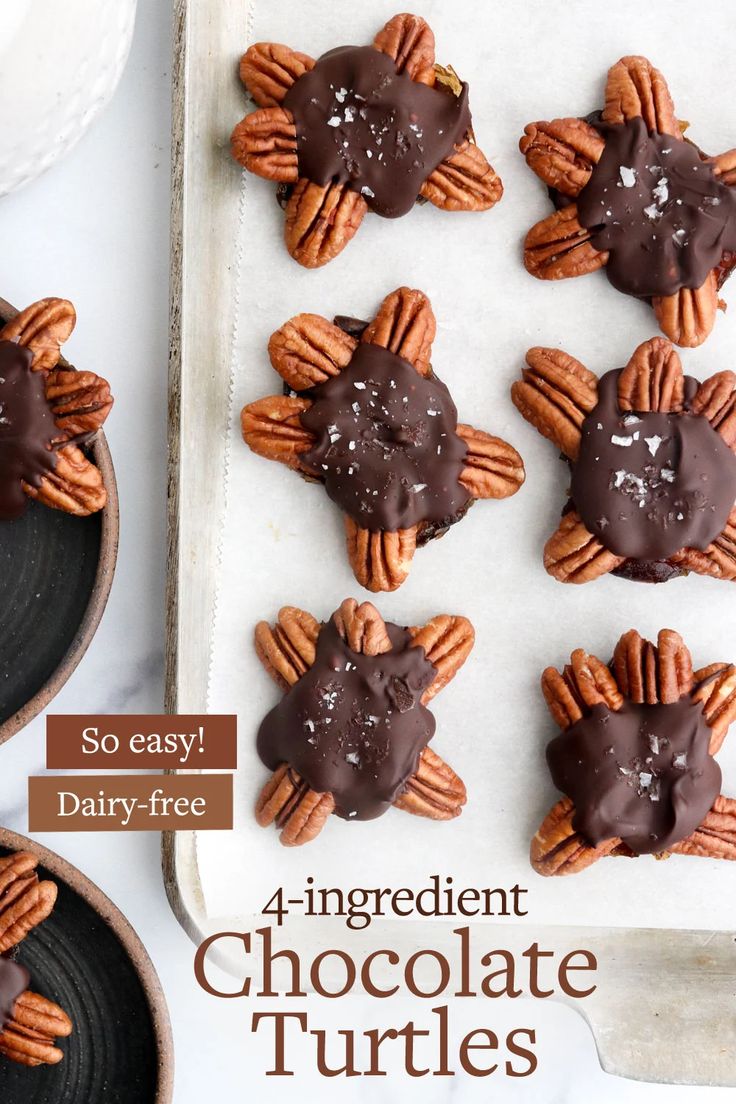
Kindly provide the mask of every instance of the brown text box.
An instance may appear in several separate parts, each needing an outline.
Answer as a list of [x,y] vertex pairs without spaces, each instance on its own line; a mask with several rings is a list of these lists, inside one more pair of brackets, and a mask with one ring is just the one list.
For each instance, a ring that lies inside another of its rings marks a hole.
[[46,726],[47,767],[51,770],[116,768],[129,769],[198,769],[231,770],[237,768],[237,717],[233,715],[127,715],[48,715]]
[[29,831],[102,831],[231,829],[233,825],[233,776],[229,774],[191,775],[39,776],[29,777]]

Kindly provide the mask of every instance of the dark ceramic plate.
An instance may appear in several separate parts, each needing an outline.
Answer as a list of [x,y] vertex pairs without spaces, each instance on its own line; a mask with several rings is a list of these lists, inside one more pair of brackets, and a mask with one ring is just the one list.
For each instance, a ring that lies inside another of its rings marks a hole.
[[[77,518],[31,501],[24,515],[16,520],[0,522],[0,744],[12,736],[48,705],[75,669],[96,631],[109,594],[116,562],[119,516],[114,470],[105,437],[100,433],[91,448],[91,457],[101,470],[109,498],[104,511],[86,518]],[[0,298],[0,322],[12,318],[18,312]]]
[[53,914],[27,937],[17,950],[17,957],[31,972],[31,988],[61,1005],[73,1020],[73,1034],[59,1043],[66,1057],[57,1066],[26,1068],[0,1057],[0,1099],[3,1104],[170,1104],[173,1091],[173,1047],[165,999],[153,965],[133,929],[105,895],[67,862],[27,839],[0,829],[0,856],[11,850],[30,850],[40,859],[39,875],[54,880],[60,889]]

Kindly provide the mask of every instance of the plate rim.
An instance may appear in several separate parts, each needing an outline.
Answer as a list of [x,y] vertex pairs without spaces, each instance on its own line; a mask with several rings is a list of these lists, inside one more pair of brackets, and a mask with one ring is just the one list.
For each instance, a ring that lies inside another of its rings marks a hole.
[[[49,705],[74,672],[92,642],[107,604],[114,577],[119,543],[119,501],[113,461],[105,435],[101,429],[92,446],[93,457],[102,474],[108,497],[106,506],[101,512],[101,532],[100,549],[94,581],[87,605],[75,634],[55,669],[33,696],[0,725],[0,746],[24,728]],[[0,297],[0,319],[7,321],[17,316],[19,310]],[[77,370],[62,356],[59,362],[65,369]]]
[[8,829],[0,827],[0,845],[14,851],[31,851],[42,866],[82,898],[112,931],[121,944],[139,979],[150,1011],[157,1052],[157,1085],[154,1104],[171,1104],[173,1098],[174,1076],[174,1050],[173,1035],[166,997],[155,967],[140,937],[122,912],[104,892],[74,865],[56,853],[31,839]]

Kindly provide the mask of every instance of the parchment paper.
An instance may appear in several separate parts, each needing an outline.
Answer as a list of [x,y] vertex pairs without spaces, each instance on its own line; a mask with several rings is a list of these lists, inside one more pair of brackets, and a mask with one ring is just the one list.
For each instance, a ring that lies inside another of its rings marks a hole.
[[[525,423],[510,402],[509,389],[531,344],[561,346],[598,373],[624,364],[637,344],[658,332],[651,309],[613,291],[602,273],[554,284],[535,281],[522,267],[521,244],[526,229],[552,210],[542,185],[526,167],[516,145],[527,121],[586,113],[602,105],[605,72],[622,54],[643,53],[665,72],[681,118],[691,119],[693,140],[713,154],[736,144],[736,75],[731,61],[736,12],[726,0],[596,3],[591,0],[500,2],[426,0],[417,7],[435,29],[438,61],[451,63],[469,84],[476,138],[505,182],[505,198],[490,213],[444,214],[427,205],[392,223],[370,215],[342,256],[320,271],[305,271],[289,258],[282,243],[283,220],[270,183],[244,177],[241,209],[239,301],[221,304],[233,319],[233,362],[212,367],[232,374],[227,509],[222,525],[222,551],[208,709],[239,714],[240,742],[235,832],[199,834],[198,857],[208,912],[214,917],[258,912],[279,884],[298,897],[309,874],[322,886],[422,886],[432,873],[453,875],[455,885],[528,886],[530,923],[729,928],[736,899],[736,864],[692,858],[605,860],[577,878],[541,879],[528,866],[528,841],[557,794],[547,774],[542,749],[555,731],[539,691],[539,675],[546,664],[561,665],[578,645],[608,659],[619,634],[633,626],[652,639],[664,625],[681,631],[697,665],[736,658],[736,587],[694,576],[652,588],[609,577],[584,587],[565,587],[545,575],[541,546],[557,524],[568,478],[554,448]],[[409,579],[397,593],[373,598],[387,619],[416,624],[442,611],[464,613],[476,624],[477,644],[468,664],[432,706],[438,720],[434,746],[467,782],[469,803],[456,822],[437,824],[393,811],[377,821],[349,824],[333,818],[315,843],[298,850],[283,849],[275,831],[256,827],[252,805],[267,775],[253,748],[258,722],[280,695],[256,660],[251,637],[257,619],[274,619],[281,604],[297,604],[326,619],[345,596],[370,597],[355,581],[346,561],[341,518],[320,487],[250,453],[240,438],[239,413],[243,404],[281,389],[265,353],[269,334],[289,317],[303,311],[371,317],[385,294],[402,284],[420,287],[430,295],[438,321],[433,364],[454,395],[461,419],[504,437],[521,450],[528,480],[516,498],[480,503],[445,538],[417,551]],[[280,40],[316,56],[337,44],[367,42],[398,6],[391,1],[362,5],[306,0],[255,5],[252,40]],[[682,352],[686,372],[699,377],[733,366],[736,318],[719,316],[714,333],[701,349]],[[724,793],[736,794],[736,732],[720,753]],[[233,68],[247,43],[232,42],[232,54],[211,62]],[[724,294],[736,298],[736,280]]]

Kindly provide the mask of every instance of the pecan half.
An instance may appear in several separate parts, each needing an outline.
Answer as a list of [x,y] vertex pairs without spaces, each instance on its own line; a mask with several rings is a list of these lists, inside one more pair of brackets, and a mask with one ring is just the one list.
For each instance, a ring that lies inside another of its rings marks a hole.
[[630,630],[621,637],[614,652],[613,667],[618,685],[625,697],[637,704],[667,704],[675,702],[683,695],[689,693],[693,685],[693,676],[691,656],[680,635],[672,630],[664,629],[659,632],[657,646],[645,639],[635,630]]
[[301,470],[299,456],[313,446],[314,438],[301,424],[300,415],[311,406],[311,400],[284,396],[268,396],[245,406],[241,413],[241,427],[243,438],[251,450],[267,459],[276,460],[295,470]]
[[736,580],[736,508],[731,513],[722,533],[704,550],[686,547],[673,554],[670,558],[671,563],[683,569],[714,578],[729,580]]
[[605,105],[602,118],[606,123],[620,124],[637,117],[643,118],[649,130],[682,138],[681,130],[674,113],[674,105],[665,78],[646,58],[639,56],[625,56],[609,70],[605,94]]
[[592,847],[572,828],[572,821],[575,811],[571,801],[565,796],[550,810],[532,840],[530,851],[530,861],[536,872],[544,876],[564,875],[576,873],[590,866],[601,858],[615,853],[622,841],[616,838],[605,841],[597,847]]
[[435,80],[435,41],[433,32],[424,19],[418,16],[406,13],[395,15],[373,39],[375,48],[391,57],[395,62],[398,73],[405,73],[415,81],[432,86]]
[[289,111],[281,107],[268,107],[250,113],[234,128],[231,138],[231,152],[233,157],[248,170],[266,179],[285,184],[295,184],[298,178],[297,135],[293,117]]
[[512,401],[524,418],[571,459],[576,459],[579,451],[582,424],[586,416],[595,407],[597,400],[597,377],[576,359],[559,349],[536,347],[529,350],[526,357],[527,366],[522,372],[522,380],[514,383],[511,390]]
[[308,268],[322,267],[340,253],[356,233],[368,209],[366,201],[360,194],[340,184],[332,183],[322,186],[300,178],[287,204],[285,215],[285,242],[290,255],[301,265]]
[[435,820],[449,820],[459,816],[467,798],[465,785],[456,773],[431,748],[425,747],[420,755],[416,772],[409,778],[406,788],[394,802],[394,807],[413,814]]
[[301,314],[292,318],[272,334],[268,346],[268,353],[272,365],[291,389],[298,391],[311,388],[337,375],[350,361],[357,346],[357,341],[337,326],[321,316],[313,314]]
[[698,670],[692,678],[696,688],[692,699],[702,703],[704,716],[712,731],[709,753],[714,756],[721,747],[729,727],[736,718],[736,666],[732,664],[713,664],[706,668]]
[[72,303],[67,300],[56,298],[45,298],[29,306],[0,329],[0,340],[17,340],[19,344],[30,349],[33,353],[32,366],[34,370],[49,371],[57,365],[60,355],[60,347],[67,340],[74,328],[76,321],[76,314]]
[[634,411],[638,413],[651,411],[678,412],[682,411],[684,400],[684,378],[680,357],[669,341],[660,337],[654,337],[638,346],[618,378],[618,405],[622,411]]
[[427,659],[436,670],[435,678],[423,695],[422,702],[426,704],[451,681],[465,662],[473,647],[475,638],[474,628],[469,620],[464,617],[451,615],[441,615],[433,618],[423,626],[410,628],[414,645],[423,647]]
[[671,851],[675,853],[718,859],[736,860],[736,800],[719,795],[716,799],[711,810],[697,830],[684,840],[672,846]]
[[694,290],[683,288],[673,295],[653,298],[652,303],[657,319],[662,330],[676,345],[683,347],[696,347],[703,343],[713,329],[718,305],[717,282],[716,274],[713,270],[700,288]]
[[546,185],[567,196],[576,197],[589,180],[593,166],[600,159],[605,143],[600,133],[584,120],[577,118],[566,118],[527,124],[519,145],[528,165]]
[[250,47],[241,59],[239,67],[240,78],[257,104],[262,107],[279,106],[295,81],[314,67],[314,60],[307,55],[293,50],[286,46],[274,43],[256,43]]
[[104,508],[107,497],[101,474],[97,467],[88,460],[80,449],[70,444],[58,450],[55,468],[43,477],[38,487],[22,482],[23,490],[30,497],[48,506],[78,516],[86,516]]
[[300,846],[313,840],[320,832],[334,809],[334,799],[330,793],[319,794],[310,789],[298,773],[286,764],[281,764],[261,790],[256,806],[256,819],[259,826],[266,827],[273,823],[281,830],[280,841],[284,846]]
[[315,657],[316,643],[320,629],[319,622],[309,613],[296,607],[286,606],[279,611],[277,623],[272,627],[266,620],[257,624],[255,631],[255,648],[259,659],[267,672],[284,691],[296,682],[312,665]]
[[557,530],[547,542],[544,551],[544,565],[550,575],[562,582],[580,584],[593,580],[613,570],[624,562],[624,557],[617,556],[606,548],[587,529],[575,511],[571,511],[564,515]]
[[57,1038],[68,1037],[72,1031],[72,1021],[58,1005],[37,994],[27,991],[16,1000],[11,1018],[0,1035],[0,1053],[14,1062],[31,1067],[47,1064],[56,1064],[64,1058],[63,1052],[55,1044]]
[[20,943],[33,929],[51,914],[57,896],[57,886],[51,881],[40,882],[36,870],[39,861],[29,852],[16,852],[0,859],[0,954],[4,954]]
[[590,241],[592,232],[579,223],[576,204],[570,204],[535,224],[527,234],[524,245],[524,264],[529,273],[539,279],[554,280],[579,276],[599,269],[607,263],[609,253],[597,251]]
[[344,519],[348,558],[358,583],[373,592],[396,590],[407,577],[416,548],[417,527],[392,532],[384,531],[373,531],[359,527],[347,514]]
[[500,200],[503,194],[503,183],[480,149],[471,141],[465,140],[450,156],[446,157],[421,186],[420,194],[439,209],[450,211],[477,211],[488,210]]
[[432,345],[436,332],[436,319],[429,300],[423,292],[405,287],[400,287],[384,299],[375,318],[370,322],[363,332],[362,341],[385,348],[412,364],[423,375],[427,375],[431,369],[430,361]]
[[458,424],[457,432],[467,445],[466,463],[459,480],[475,499],[500,499],[515,494],[524,482],[525,472],[522,459],[516,450],[504,441],[469,425]]
[[599,704],[605,705],[612,710],[619,710],[623,703],[623,696],[609,668],[595,656],[587,653],[582,649],[577,649],[572,653],[570,666],[565,672],[569,682],[586,708],[590,709]]
[[544,670],[541,680],[541,687],[545,701],[554,720],[563,731],[568,728],[582,718],[583,713],[578,695],[566,676],[568,669],[562,674],[555,668],[550,666]]
[[690,404],[691,411],[706,417],[731,448],[736,445],[736,374],[727,370],[716,373],[701,383]]
[[356,599],[344,599],[335,617],[335,622],[341,636],[355,653],[373,656],[391,651],[391,644],[384,621],[377,609],[369,602],[358,603]]
[[46,396],[51,406],[55,421],[67,439],[95,433],[103,424],[113,404],[108,382],[94,373],[57,368],[48,373],[45,386]]

